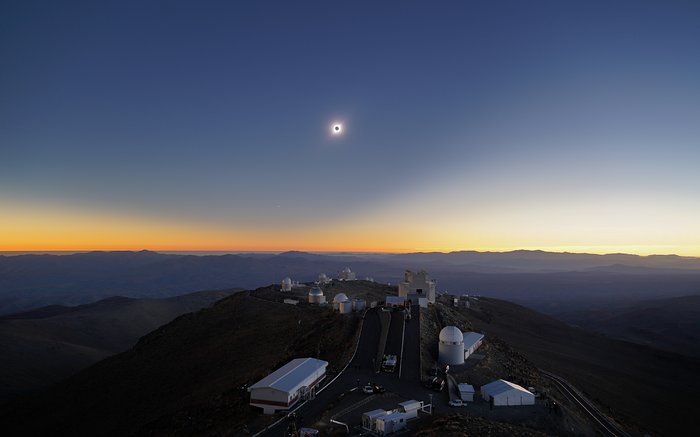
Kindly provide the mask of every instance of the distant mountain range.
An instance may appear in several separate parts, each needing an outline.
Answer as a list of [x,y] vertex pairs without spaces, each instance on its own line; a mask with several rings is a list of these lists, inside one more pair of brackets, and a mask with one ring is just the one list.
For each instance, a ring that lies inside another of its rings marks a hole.
[[123,297],[114,297],[89,304],[74,307],[50,306],[0,318],[0,402],[19,393],[42,387],[71,375],[95,362],[130,348],[144,335],[179,316],[210,306],[215,302],[232,294],[236,290],[198,292],[166,299],[135,299]]
[[642,256],[623,254],[598,255],[519,250],[510,252],[482,252],[468,251],[445,253],[436,252],[403,254],[318,254],[294,251],[277,254],[208,255],[204,256],[165,254],[147,251],[135,252],[93,252],[68,255],[34,255],[0,256],[0,314],[7,314],[49,305],[79,305],[118,295],[137,298],[163,298],[203,289],[252,288],[278,282],[285,276],[301,281],[314,281],[322,271],[332,277],[345,266],[351,267],[360,278],[371,277],[378,281],[395,283],[401,280],[405,269],[426,269],[438,282],[438,289],[452,292],[477,294],[508,299],[551,313],[580,308],[592,301],[623,301],[686,295],[700,293],[700,258],[666,255]]

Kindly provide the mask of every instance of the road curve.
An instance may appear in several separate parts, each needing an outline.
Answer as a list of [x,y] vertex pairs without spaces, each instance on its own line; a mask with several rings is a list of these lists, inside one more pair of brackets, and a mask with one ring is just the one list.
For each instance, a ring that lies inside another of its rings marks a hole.
[[542,375],[554,382],[565,396],[580,406],[599,426],[604,435],[616,437],[630,437],[630,435],[600,412],[588,399],[583,396],[571,385],[564,379],[556,375],[541,369],[539,369]]

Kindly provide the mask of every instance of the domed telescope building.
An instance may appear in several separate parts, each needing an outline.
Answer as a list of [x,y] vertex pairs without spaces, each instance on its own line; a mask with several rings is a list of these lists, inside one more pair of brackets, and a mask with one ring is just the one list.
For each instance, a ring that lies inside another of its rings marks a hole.
[[453,365],[459,365],[464,363],[464,343],[463,332],[455,326],[446,326],[439,332],[439,362],[444,364]]
[[308,302],[312,304],[322,304],[326,302],[326,300],[322,290],[318,287],[312,287],[309,292],[308,295]]

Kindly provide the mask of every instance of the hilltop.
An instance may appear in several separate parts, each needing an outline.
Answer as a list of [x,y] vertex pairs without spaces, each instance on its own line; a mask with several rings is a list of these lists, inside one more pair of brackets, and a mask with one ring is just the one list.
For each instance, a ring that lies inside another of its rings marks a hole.
[[[305,304],[303,300],[310,286],[302,284],[289,293],[280,293],[277,285],[233,294],[208,308],[181,316],[145,336],[131,349],[106,359],[53,386],[4,405],[0,417],[8,430],[33,435],[56,434],[85,435],[219,435],[242,434],[246,423],[259,429],[274,419],[249,406],[244,388],[295,357],[310,356],[328,361],[331,378],[349,361],[362,322],[359,314],[341,315],[322,307]],[[677,402],[691,402],[698,387],[693,377],[700,372],[699,361],[587,333],[510,302],[486,298],[473,299],[471,308],[451,308],[447,299],[443,298],[426,311],[440,315],[419,335],[428,346],[424,354],[433,354],[438,328],[436,321],[486,333],[486,341],[479,353],[485,357],[478,365],[465,371],[462,377],[478,386],[495,378],[509,378],[524,384],[532,384],[553,394],[557,391],[539,376],[538,367],[563,376],[629,429],[649,431],[656,435],[674,435],[695,428],[692,420],[675,407]],[[421,428],[423,433],[451,429],[463,422],[501,433],[516,432],[535,436],[538,430],[559,434],[573,426],[585,435],[591,435],[590,422],[573,404],[563,403],[563,419],[545,414],[506,417],[507,410],[490,411],[482,406],[482,418],[469,421],[438,416]],[[397,292],[394,287],[365,281],[335,282],[324,287],[329,301],[338,292],[375,301]],[[326,404],[309,409],[327,419]],[[300,299],[299,305],[283,304],[282,299],[292,297]],[[388,385],[400,387],[401,381],[386,377]],[[419,381],[414,389],[427,396]],[[417,320],[406,326],[416,327]],[[348,385],[354,386],[354,375]]]
[[257,295],[273,292],[274,286],[251,292],[242,292],[221,300],[211,307],[179,317],[142,338],[132,349],[102,361],[66,380],[34,395],[23,397],[5,406],[0,417],[10,430],[24,434],[37,435],[55,434],[68,435],[125,435],[142,434],[165,435],[222,435],[258,416],[257,412],[247,405],[246,394],[239,387],[254,382],[295,356],[316,356],[328,361],[332,370],[348,359],[349,347],[355,337],[358,320],[355,316],[341,316],[318,307],[298,307],[264,299]]

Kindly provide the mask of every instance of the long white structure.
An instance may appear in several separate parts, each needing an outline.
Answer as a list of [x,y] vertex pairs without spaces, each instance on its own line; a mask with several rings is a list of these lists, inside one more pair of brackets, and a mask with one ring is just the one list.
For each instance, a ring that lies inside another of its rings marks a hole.
[[465,360],[480,347],[484,339],[484,335],[479,333],[473,332],[467,332],[463,334],[464,352],[464,358]]
[[439,362],[444,364],[453,365],[459,365],[464,363],[464,345],[462,332],[455,326],[446,326],[439,332]]
[[392,411],[386,411],[382,409],[373,410],[362,414],[362,427],[366,430],[371,431],[380,435],[385,435],[400,431],[406,427],[408,421],[418,417],[418,413],[423,407],[423,402],[414,400],[410,400],[399,403],[398,408]]
[[399,284],[398,295],[410,299],[414,303],[419,303],[418,299],[423,298],[427,298],[430,303],[435,303],[436,286],[437,282],[431,279],[426,271],[422,270],[417,273],[407,270],[404,275],[404,281]]
[[262,408],[265,414],[273,414],[277,411],[289,409],[305,396],[314,396],[317,385],[326,377],[326,369],[328,362],[312,358],[299,358],[291,361],[248,388],[250,395],[250,405]]
[[492,402],[494,406],[510,406],[531,405],[535,404],[535,395],[521,386],[505,380],[499,379],[481,387],[481,396],[487,401]]

